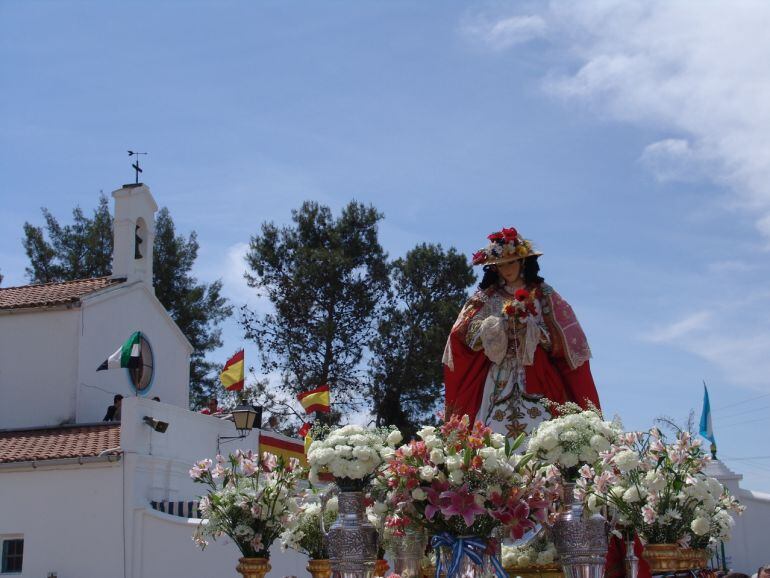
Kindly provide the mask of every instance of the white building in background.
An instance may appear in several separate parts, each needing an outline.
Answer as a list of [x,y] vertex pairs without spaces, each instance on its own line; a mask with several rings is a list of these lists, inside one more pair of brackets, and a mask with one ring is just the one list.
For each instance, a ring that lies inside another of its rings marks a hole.
[[[146,185],[128,185],[112,193],[115,200],[113,274],[109,277],[0,289],[0,555],[0,576],[75,578],[128,578],[236,576],[237,547],[225,539],[200,552],[191,539],[199,519],[190,516],[204,487],[193,483],[187,471],[195,460],[217,454],[219,436],[235,436],[233,422],[188,411],[191,346],[154,294],[152,277],[155,201]],[[142,370],[122,369],[96,372],[96,368],[135,331],[142,331]],[[302,575],[305,561],[291,552],[273,556],[273,576]],[[116,393],[123,395],[121,422],[101,422]],[[258,430],[222,449],[258,448]],[[144,422],[145,415],[169,423],[166,433],[158,433]]]
[[743,476],[732,471],[722,462],[718,460],[713,460],[706,469],[707,474],[716,478],[747,508],[744,514],[738,518],[731,540],[724,545],[728,568],[751,575],[761,566],[770,564],[770,494],[743,489],[739,486]]

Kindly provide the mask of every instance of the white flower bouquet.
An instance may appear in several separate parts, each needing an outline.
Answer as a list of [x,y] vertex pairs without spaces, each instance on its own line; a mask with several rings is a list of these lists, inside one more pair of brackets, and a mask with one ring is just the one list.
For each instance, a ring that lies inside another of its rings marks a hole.
[[700,440],[694,440],[688,432],[678,432],[675,443],[667,444],[659,429],[654,428],[647,432],[633,432],[622,435],[617,442],[601,454],[601,461],[593,467],[585,466],[580,470],[581,479],[577,482],[576,495],[585,501],[588,509],[594,510],[608,504],[615,523],[622,528],[635,530],[644,541],[654,544],[678,544],[683,547],[703,548],[717,540],[727,540],[734,523],[732,513],[741,513],[744,508],[716,479],[705,475],[702,471],[710,459],[702,450]]
[[517,568],[527,568],[550,565],[556,563],[558,556],[554,544],[547,537],[545,532],[541,532],[534,538],[525,544],[521,545],[502,545],[502,562],[504,567],[508,570],[514,570]]
[[[322,534],[320,521],[322,509],[321,508],[320,497],[314,490],[306,490],[289,501],[289,514],[286,520],[284,531],[280,534],[281,550],[291,549],[306,554],[310,560],[323,560],[329,557],[325,540]],[[327,528],[334,522],[338,513],[338,502],[337,497],[332,497],[326,502],[324,514],[324,523]]]
[[289,513],[290,497],[295,489],[301,470],[298,460],[292,460],[288,463],[266,452],[261,459],[250,451],[245,453],[238,450],[227,458],[217,455],[215,463],[208,459],[197,462],[190,470],[191,477],[197,482],[209,486],[208,494],[201,498],[200,507],[203,518],[194,535],[195,542],[203,549],[208,543],[208,538],[215,539],[223,534],[229,536],[238,546],[244,557],[269,557],[269,548],[282,531]]
[[374,429],[356,425],[348,425],[341,427],[322,430],[323,437],[317,439],[319,432],[315,429],[310,432],[314,439],[308,450],[309,480],[317,484],[320,473],[328,473],[334,476],[336,482],[340,489],[354,488],[361,489],[367,480],[371,478],[379,467],[394,454],[394,448],[402,439],[401,433],[396,428],[382,428]]
[[557,466],[565,482],[577,481],[579,467],[584,464],[593,465],[599,458],[600,452],[608,450],[622,432],[620,424],[603,420],[598,410],[594,409],[583,410],[575,404],[570,403],[557,407],[559,416],[541,423],[533,433],[528,443],[527,450],[543,463]]

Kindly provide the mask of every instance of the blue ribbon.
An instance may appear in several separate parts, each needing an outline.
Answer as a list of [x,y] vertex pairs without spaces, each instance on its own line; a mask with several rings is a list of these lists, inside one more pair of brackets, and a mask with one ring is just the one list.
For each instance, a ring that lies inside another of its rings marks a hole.
[[[436,557],[436,567],[435,578],[441,578],[441,573],[444,568],[440,551],[441,547],[449,548],[453,554],[451,564],[446,570],[446,578],[453,578],[457,575],[462,557],[467,556],[475,564],[482,566],[487,547],[487,542],[479,537],[457,537],[445,532],[432,537],[431,545],[434,549]],[[498,578],[509,578],[496,554],[490,554],[489,556]]]

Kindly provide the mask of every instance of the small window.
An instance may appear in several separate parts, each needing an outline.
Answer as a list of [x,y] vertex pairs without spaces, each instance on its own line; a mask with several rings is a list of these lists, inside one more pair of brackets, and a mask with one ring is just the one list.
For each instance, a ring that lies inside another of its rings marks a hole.
[[24,540],[21,538],[5,539],[2,543],[2,563],[0,572],[4,574],[9,573],[21,573],[22,569]]
[[147,393],[152,382],[154,371],[154,361],[152,349],[148,340],[142,335],[140,339],[140,359],[139,366],[135,368],[129,368],[127,369],[132,387],[138,394],[143,395]]

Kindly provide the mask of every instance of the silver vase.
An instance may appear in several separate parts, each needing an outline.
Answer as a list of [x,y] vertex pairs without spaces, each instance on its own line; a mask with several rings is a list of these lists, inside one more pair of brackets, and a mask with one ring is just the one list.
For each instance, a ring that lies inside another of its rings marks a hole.
[[394,537],[391,541],[391,553],[393,557],[394,569],[394,573],[399,575],[403,578],[418,578],[421,574],[421,563],[424,556],[427,543],[427,537],[424,530],[417,530],[407,529],[404,536],[398,537]]
[[364,501],[364,493],[361,489],[349,490],[342,484],[338,484],[340,488],[338,495],[339,512],[337,518],[325,535],[332,570],[334,578],[372,578],[377,557],[378,543],[378,534],[376,529],[367,519]]
[[582,503],[574,498],[575,483],[566,483],[563,490],[562,511],[556,515],[556,519],[550,529],[551,537],[561,561],[565,578],[603,578],[608,547],[606,519],[599,514],[587,515],[584,511]]

